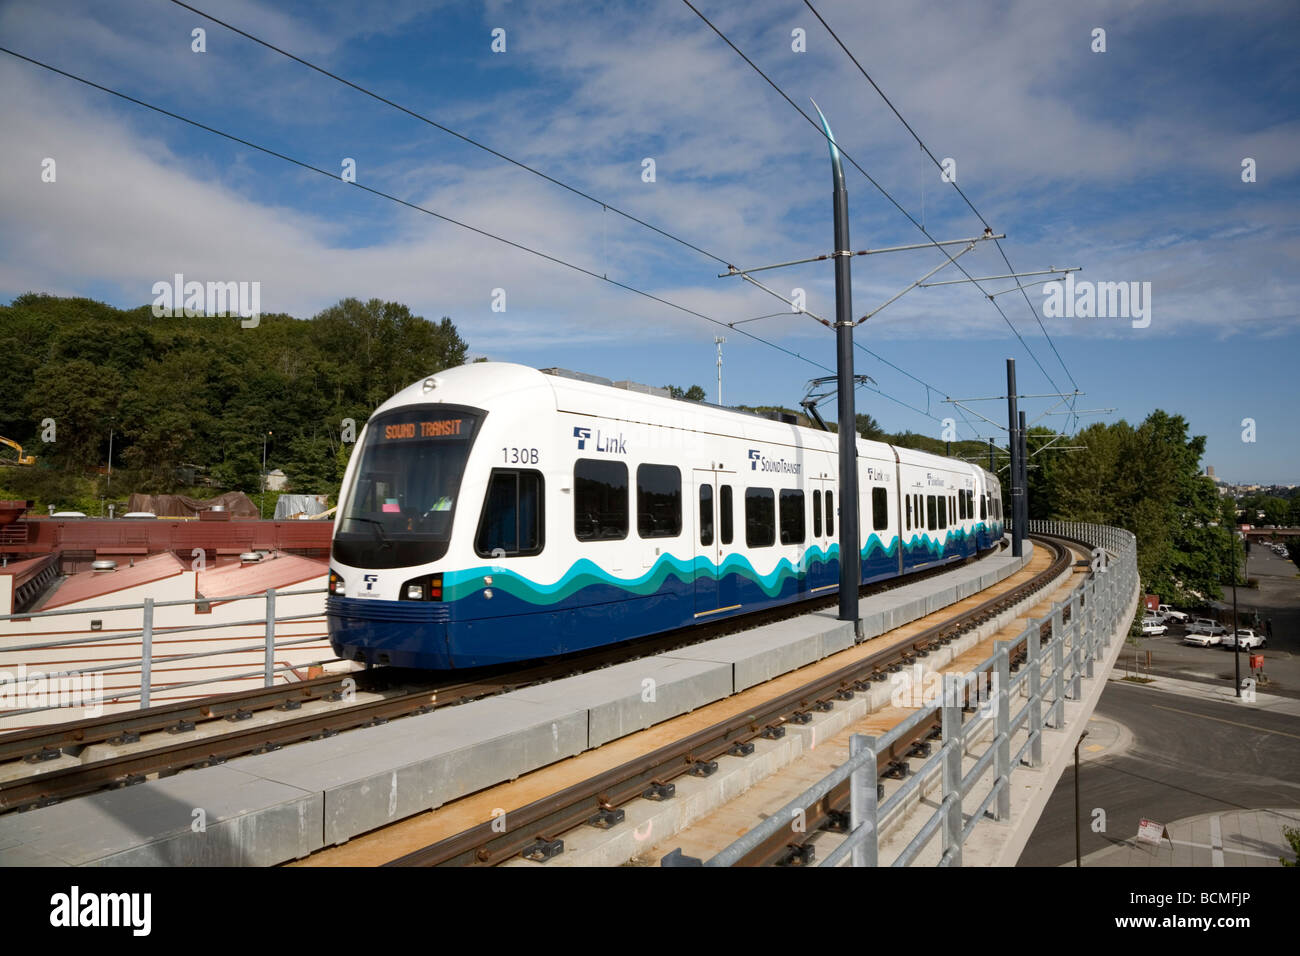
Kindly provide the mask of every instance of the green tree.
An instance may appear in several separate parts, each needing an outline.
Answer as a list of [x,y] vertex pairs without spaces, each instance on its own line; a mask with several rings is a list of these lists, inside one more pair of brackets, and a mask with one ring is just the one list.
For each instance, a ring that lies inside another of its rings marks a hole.
[[706,397],[706,393],[702,386],[696,385],[692,385],[687,389],[683,389],[679,386],[673,385],[662,386],[669,391],[671,397],[675,399],[693,401],[704,401]]
[[48,361],[35,371],[34,380],[27,395],[29,410],[38,424],[49,418],[53,421],[54,441],[47,443],[42,439],[39,455],[55,465],[81,473],[93,471],[101,460],[106,460],[110,421],[115,417],[122,389],[122,378],[116,371],[98,366],[83,358],[65,362]]

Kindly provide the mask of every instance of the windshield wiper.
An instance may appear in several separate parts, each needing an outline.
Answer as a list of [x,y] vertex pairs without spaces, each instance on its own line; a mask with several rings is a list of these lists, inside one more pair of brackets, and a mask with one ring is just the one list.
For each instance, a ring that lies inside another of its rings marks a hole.
[[348,520],[360,521],[370,523],[375,527],[377,535],[381,542],[383,548],[387,548],[392,547],[392,542],[384,529],[383,523],[375,519],[371,519],[363,517],[352,517]]

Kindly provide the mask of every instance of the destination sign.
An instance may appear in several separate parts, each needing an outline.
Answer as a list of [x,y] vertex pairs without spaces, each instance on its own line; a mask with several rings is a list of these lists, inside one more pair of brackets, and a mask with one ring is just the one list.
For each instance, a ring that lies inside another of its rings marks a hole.
[[465,437],[472,432],[474,421],[470,418],[449,418],[443,419],[393,423],[383,426],[381,436],[384,441],[424,438]]

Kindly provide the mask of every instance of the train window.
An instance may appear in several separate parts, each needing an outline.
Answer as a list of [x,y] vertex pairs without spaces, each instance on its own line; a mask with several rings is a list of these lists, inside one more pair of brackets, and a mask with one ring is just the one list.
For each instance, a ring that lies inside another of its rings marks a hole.
[[814,538],[822,538],[822,503],[820,490],[814,490],[813,495],[812,515],[813,517],[813,532]]
[[637,521],[639,537],[646,538],[675,537],[680,535],[682,523],[681,484],[681,472],[676,466],[644,464],[637,467]]
[[720,544],[725,545],[731,544],[733,539],[733,517],[732,486],[723,484],[720,488],[719,503]]
[[711,485],[702,485],[699,490],[699,510],[700,544],[704,546],[712,545],[714,536],[713,501],[713,490]]
[[746,542],[748,548],[770,546],[775,543],[775,497],[772,489],[760,488],[747,488],[745,494]]
[[927,511],[927,527],[930,531],[938,529],[937,514],[937,498],[932,495],[926,495]]
[[544,539],[544,482],[540,472],[494,469],[490,477],[475,543],[476,552],[481,557],[536,555],[542,551]]
[[621,462],[602,460],[578,459],[574,467],[574,507],[575,535],[580,541],[603,540],[622,540],[628,535],[628,474],[626,465]]
[[780,494],[780,538],[782,544],[802,544],[805,540],[805,498],[803,490],[789,489],[781,489]]
[[872,489],[873,530],[881,530],[887,528],[889,523],[888,508],[888,490],[880,486]]
[[948,500],[947,496],[940,496],[938,499],[938,529],[942,530],[948,528],[947,513],[947,508]]
[[967,517],[967,504],[964,490],[958,492],[958,503],[960,518],[964,521]]
[[828,489],[825,495],[825,514],[826,536],[833,537],[835,533],[834,528],[835,521],[834,500],[834,493]]
[[911,527],[913,506],[912,496],[910,494],[905,497],[906,504],[905,511],[905,530],[911,531]]
[[980,507],[979,517],[981,521],[986,520],[987,516],[987,505],[988,497],[986,494],[982,494],[979,499]]

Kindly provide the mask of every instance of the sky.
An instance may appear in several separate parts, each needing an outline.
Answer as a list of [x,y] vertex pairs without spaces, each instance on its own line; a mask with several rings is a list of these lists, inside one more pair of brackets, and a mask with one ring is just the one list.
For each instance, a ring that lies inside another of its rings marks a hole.
[[[1006,394],[1006,359],[1015,358],[1021,395],[1029,416],[1068,433],[1095,421],[1138,423],[1156,408],[1183,415],[1208,444],[1204,462],[1229,482],[1300,483],[1296,374],[1300,324],[1300,4],[1083,0],[1046,11],[1039,0],[959,3],[813,0],[817,11],[893,105],[892,109],[803,1],[691,2],[793,102],[793,106],[682,0],[612,3],[194,0],[191,6],[571,187],[566,188],[332,79],[169,0],[0,0],[0,46],[325,171],[310,170],[0,53],[0,302],[29,291],[94,297],[126,309],[153,302],[156,281],[259,281],[262,310],[308,318],[346,296],[400,301],[432,321],[449,315],[476,356],[662,385],[701,385],[717,400],[715,336],[723,336],[723,402],[797,406],[811,379],[836,369],[834,333],[783,301],[802,297],[807,312],[833,319],[837,303],[830,260],[753,274],[778,297],[725,273],[833,252],[830,162],[825,137],[796,111],[821,106],[844,155],[853,250],[995,235],[951,262],[936,247],[853,257],[852,309],[858,319],[943,265],[927,282],[1074,267],[1075,293],[1116,282],[1138,292],[1127,313],[1100,317],[1054,312],[1038,276],[941,286],[915,287],[855,328],[858,407],[887,429],[942,436],[949,417],[959,438],[1005,438],[1005,402],[944,403]],[[355,187],[375,189],[460,225]],[[356,186],[341,177],[352,159]]]

